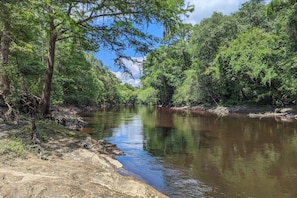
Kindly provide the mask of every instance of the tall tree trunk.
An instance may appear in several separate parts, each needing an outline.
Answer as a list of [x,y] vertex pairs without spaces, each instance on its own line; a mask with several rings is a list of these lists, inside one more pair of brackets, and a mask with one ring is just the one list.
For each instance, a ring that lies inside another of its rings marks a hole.
[[[10,82],[8,77],[6,73],[6,68],[9,62],[8,62],[10,50],[9,49],[11,41],[10,35],[10,31],[11,25],[9,20],[9,14],[6,12],[7,19],[2,22],[2,32],[0,40],[1,40],[0,45],[0,92],[1,102],[5,103],[0,105],[6,105],[8,109],[4,114],[4,119],[8,120],[12,119],[11,114],[14,113],[13,109],[11,105],[11,101],[6,97],[10,94]],[[14,117],[16,120],[17,116],[15,113]]]
[[10,24],[8,20],[4,20],[6,21],[3,21],[3,30],[1,35],[0,52],[0,93],[4,94],[5,95],[9,93],[9,80],[6,74],[5,73],[5,67],[7,66],[8,62],[9,53],[10,41],[11,41],[9,33],[10,31]]
[[55,50],[57,39],[57,34],[55,31],[55,26],[53,20],[50,24],[50,36],[48,50],[47,66],[45,76],[43,88],[41,101],[40,108],[40,112],[45,116],[49,114],[50,114],[50,103],[51,91],[52,79],[54,68]]

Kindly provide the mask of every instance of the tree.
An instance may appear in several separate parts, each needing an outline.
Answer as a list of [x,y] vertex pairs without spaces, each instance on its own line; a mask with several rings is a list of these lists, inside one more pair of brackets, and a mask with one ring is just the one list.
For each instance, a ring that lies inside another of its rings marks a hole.
[[[18,51],[26,47],[21,47],[20,42],[23,46],[27,44],[26,42],[30,36],[26,31],[30,25],[30,20],[26,21],[23,19],[29,19],[31,15],[28,11],[28,1],[6,0],[2,0],[0,3],[0,104],[5,103],[9,110],[5,113],[5,118],[9,119],[10,115],[13,111],[12,104],[13,96],[11,92],[11,79],[12,77],[16,78],[14,71],[14,66],[10,60],[11,54],[11,44],[15,45],[14,46],[14,51]],[[20,11],[22,7],[23,11]]]
[[[163,45],[148,55],[143,67],[142,88],[140,92],[140,97],[142,102],[146,101],[145,100],[144,96],[148,96],[147,98],[147,102],[154,103],[157,101],[159,104],[166,105],[170,105],[176,88],[181,85],[184,79],[184,70],[188,69],[191,65],[191,60],[190,56],[188,52],[188,48],[189,34],[191,33],[192,27],[190,24],[183,24],[176,27],[175,31],[167,32],[163,41],[164,45]],[[149,88],[150,85],[153,89]]]
[[241,30],[244,31],[247,29],[254,28],[259,28],[268,30],[271,28],[266,16],[266,8],[265,1],[263,0],[250,0],[250,1],[243,3],[241,8],[240,8],[238,12],[234,13],[233,15],[238,21],[241,27]]
[[[141,80],[142,88],[139,95],[140,101],[162,101],[170,99],[177,105],[191,105],[201,103],[221,103],[226,104],[251,103],[281,105],[296,104],[297,90],[297,44],[297,4],[296,0],[273,0],[267,6],[264,0],[252,0],[243,4],[239,11],[227,16],[216,12],[209,18],[203,20],[192,29],[185,41],[177,37],[171,37],[176,31],[166,31],[166,43],[148,56],[144,66],[144,75]],[[182,64],[183,57],[185,58],[187,64]],[[186,56],[181,55],[185,52]]]
[[[205,19],[199,24],[195,26],[191,35],[190,34],[189,48],[189,52],[192,62],[190,70],[187,74],[187,79],[183,84],[179,91],[181,91],[187,88],[189,93],[192,93],[192,96],[196,96],[197,101],[193,101],[194,97],[191,99],[191,103],[211,102],[216,102],[217,97],[216,90],[218,86],[216,81],[212,81],[211,77],[204,72],[209,68],[214,65],[215,58],[221,46],[226,46],[228,42],[234,39],[237,35],[239,31],[238,23],[235,17],[231,16],[227,16],[220,13],[214,12],[210,18]],[[191,82],[198,86],[188,86],[186,83]],[[195,70],[196,75],[192,74]],[[189,102],[187,98],[187,100],[183,102]]]
[[276,94],[277,96],[278,87],[281,83],[280,78],[284,70],[279,65],[279,61],[281,60],[283,52],[280,48],[281,42],[277,36],[266,33],[262,30],[254,28],[244,33],[239,34],[237,38],[231,41],[227,46],[221,47],[216,57],[215,65],[207,70],[210,71],[216,71],[214,74],[214,81],[219,81],[220,87],[220,92],[219,90],[220,97],[224,102],[229,101],[251,101],[259,103],[271,104],[275,104]]
[[9,90],[9,81],[5,71],[8,64],[9,54],[9,50],[11,39],[11,25],[12,27],[11,20],[11,16],[12,14],[10,10],[12,9],[12,5],[13,1],[0,1],[0,23],[1,27],[0,42],[1,40],[0,47],[0,88],[1,94],[6,95]]
[[[174,92],[175,87],[179,85],[182,81],[183,77],[182,78],[183,72],[183,64],[182,53],[175,53],[176,48],[172,46],[168,47],[164,46],[161,46],[148,56],[143,66],[143,76],[141,80],[142,82],[142,90],[145,92],[141,95],[145,95],[149,96],[148,101],[153,102],[157,96],[158,103],[162,105],[167,105],[171,103]],[[146,89],[151,86],[154,89]],[[157,89],[157,94],[155,93]]]
[[106,0],[97,1],[93,0],[87,1],[82,0],[72,1],[60,1],[56,0],[40,1],[32,1],[39,9],[43,9],[38,13],[44,13],[39,16],[47,27],[48,37],[48,49],[47,66],[42,94],[40,109],[41,113],[45,115],[50,114],[50,101],[52,81],[54,68],[56,43],[61,40],[68,39],[75,39],[80,40],[83,44],[90,43],[94,46],[87,46],[93,49],[103,47],[107,47],[116,51],[119,57],[125,56],[121,52],[128,47],[135,48],[137,52],[143,53],[148,52],[150,48],[155,40],[152,35],[147,35],[143,30],[144,23],[160,23],[167,27],[174,27],[174,24],[180,22],[179,16],[194,9],[190,7],[185,7],[183,0],[121,0],[106,1]]
[[287,42],[287,46],[289,51],[294,53],[297,52],[297,4],[296,0],[273,0],[268,4],[267,9],[267,15],[272,19],[275,24],[275,33],[283,37]]
[[175,104],[180,105],[190,105],[201,102],[202,101],[206,98],[202,94],[201,89],[202,89],[199,83],[198,74],[197,76],[197,71],[193,69],[189,69],[185,71],[184,70],[185,76],[186,76],[184,81],[181,86],[177,87],[173,96],[173,100]]

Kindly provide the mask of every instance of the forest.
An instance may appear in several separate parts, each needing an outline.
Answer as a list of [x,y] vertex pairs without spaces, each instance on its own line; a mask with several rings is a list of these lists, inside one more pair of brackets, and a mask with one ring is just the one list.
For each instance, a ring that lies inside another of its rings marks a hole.
[[19,111],[32,114],[41,114],[45,116],[50,114],[50,104],[70,104],[87,105],[106,104],[135,103],[137,98],[137,90],[133,86],[121,83],[111,71],[99,60],[95,58],[95,53],[103,49],[107,49],[116,53],[117,57],[114,61],[119,68],[129,73],[122,61],[130,58],[125,53],[125,49],[131,49],[140,54],[147,54],[159,39],[152,35],[147,34],[143,29],[149,24],[158,24],[173,30],[175,25],[182,22],[179,17],[193,10],[191,6],[185,4],[183,0],[150,1],[144,0],[115,0],[111,1],[99,0],[30,0],[23,1],[15,0],[1,0],[0,5],[0,106],[7,109],[4,118],[8,119],[17,115]]
[[143,68],[143,75],[141,81],[142,86],[138,98],[141,103],[157,103],[161,105],[194,105],[201,104],[232,105],[247,104],[284,106],[297,104],[297,2],[293,0],[273,0],[267,4],[262,0],[252,0],[243,4],[238,11],[228,16],[216,12],[209,18],[202,20],[199,25],[183,24],[173,32],[167,32],[162,44],[147,56]]
[[[293,0],[272,0],[268,5],[262,0],[252,0],[243,4],[238,11],[228,16],[218,12],[196,25],[182,23],[181,17],[194,10],[194,6],[186,5],[183,0],[149,1],[145,0],[131,1],[117,0],[113,1],[77,0],[29,0],[25,1],[11,0],[2,0],[0,4],[0,106],[8,109],[5,114],[6,119],[19,112],[49,114],[51,104],[69,104],[86,105],[136,103],[182,106],[180,105],[215,104],[265,104],[281,106],[297,104],[297,2]],[[139,88],[123,83],[99,60],[95,58],[95,52],[108,48],[118,54],[115,63],[119,68],[129,73],[122,60],[131,59],[124,52],[129,48],[146,57],[143,66],[143,74]],[[149,24],[159,24],[165,28],[162,40],[142,30]]]

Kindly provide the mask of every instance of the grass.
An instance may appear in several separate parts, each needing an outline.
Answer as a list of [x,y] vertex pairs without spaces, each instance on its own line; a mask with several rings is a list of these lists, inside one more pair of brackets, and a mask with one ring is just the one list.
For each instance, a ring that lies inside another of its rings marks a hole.
[[[0,139],[0,161],[12,160],[16,158],[26,158],[30,154],[38,154],[38,148],[33,148],[31,139],[32,135],[32,124],[28,119],[26,124],[16,130],[19,132],[14,132],[2,139]],[[51,139],[55,139],[65,137],[70,137],[78,139],[86,138],[84,137],[86,136],[79,132],[68,129],[67,128],[52,121],[36,120],[36,125],[37,137],[41,142],[41,144],[47,142]]]
[[3,160],[11,160],[17,158],[26,158],[26,156],[30,153],[34,152],[34,150],[31,146],[26,143],[20,138],[10,138],[12,137],[5,139],[0,139],[0,159]]
[[37,121],[36,124],[38,136],[43,141],[48,141],[50,137],[51,138],[68,137],[76,138],[80,139],[85,137],[83,134],[77,131],[71,130],[63,126],[52,121],[45,121],[39,120],[41,121]]

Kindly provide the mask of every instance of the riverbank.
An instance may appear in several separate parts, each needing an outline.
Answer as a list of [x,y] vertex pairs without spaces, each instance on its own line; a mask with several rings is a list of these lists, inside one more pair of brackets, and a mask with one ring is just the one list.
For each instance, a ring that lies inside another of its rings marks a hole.
[[209,113],[214,114],[220,116],[231,116],[242,115],[253,118],[260,118],[258,119],[267,118],[273,118],[277,121],[281,121],[290,122],[297,121],[297,108],[295,107],[290,107],[278,108],[270,106],[253,106],[249,105],[233,106],[225,106],[205,105],[201,105],[197,106],[191,106],[177,107],[173,107],[170,109],[177,111],[190,111],[190,112],[203,114],[204,113]]
[[[143,182],[129,176],[123,176],[118,173],[123,167],[113,156],[123,154],[116,147],[102,140],[95,140],[88,136],[77,131],[83,123],[79,118],[75,118],[75,115],[82,110],[76,107],[54,107],[53,118],[56,121],[44,120],[36,120],[35,122],[25,117],[21,117],[17,124],[0,122],[0,191],[0,197],[107,197],[167,197]],[[32,143],[32,132],[36,130],[37,136]],[[72,130],[66,128],[66,126],[72,128]],[[62,123],[65,127],[61,126]]]

